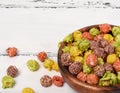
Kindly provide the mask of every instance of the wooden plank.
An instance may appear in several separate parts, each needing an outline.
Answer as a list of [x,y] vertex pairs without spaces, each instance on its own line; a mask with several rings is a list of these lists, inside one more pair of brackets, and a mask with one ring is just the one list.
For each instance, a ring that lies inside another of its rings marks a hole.
[[0,8],[54,8],[52,9],[56,8],[54,9],[59,8],[109,8],[116,9],[120,9],[120,0],[0,0]]

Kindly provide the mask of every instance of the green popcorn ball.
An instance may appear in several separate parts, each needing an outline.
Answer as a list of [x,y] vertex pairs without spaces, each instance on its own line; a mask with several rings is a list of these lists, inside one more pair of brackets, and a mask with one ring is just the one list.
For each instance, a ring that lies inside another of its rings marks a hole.
[[114,41],[112,45],[112,46],[117,47],[119,47],[120,46],[120,42],[118,41]]
[[115,48],[115,52],[118,57],[120,57],[120,46]]
[[72,42],[73,40],[73,36],[74,35],[70,34],[66,36],[65,37],[63,40],[64,41],[68,43],[68,42]]
[[66,47],[62,48],[62,50],[65,54],[65,52],[70,52],[70,47],[68,46],[64,46]]
[[112,29],[112,33],[114,36],[118,36],[116,35],[120,34],[120,27],[118,26],[114,26]]
[[112,73],[111,74],[112,85],[116,85],[117,83],[117,78],[116,74]]
[[30,71],[37,71],[39,69],[39,65],[37,61],[35,60],[30,59],[30,60],[27,61],[27,66]]
[[43,66],[50,71],[52,70],[52,66],[54,65],[54,61],[52,59],[48,58],[49,59],[45,59],[44,63],[43,61]]
[[110,86],[112,82],[111,81],[111,75],[109,71],[107,71],[104,75],[99,81],[99,85],[102,86]]
[[110,84],[111,82],[107,80],[101,81],[100,79],[99,84],[99,85],[104,87],[109,86],[110,86]]
[[14,86],[15,82],[13,77],[9,76],[4,76],[2,79],[2,88],[5,88],[3,89],[8,88],[12,88]]
[[115,41],[116,41],[120,42],[120,34],[118,34],[117,36],[116,34]]
[[81,40],[77,42],[78,44],[78,46],[82,52],[87,51],[90,46],[90,44],[88,40],[84,39]]
[[103,59],[102,58],[98,58],[98,63],[99,65],[103,65],[104,63]]
[[101,33],[100,32],[97,28],[91,28],[89,31],[91,35],[96,36]]
[[120,85],[120,72],[118,72],[117,75],[117,80]]
[[117,78],[116,74],[112,73],[109,71],[107,71],[104,75],[99,81],[99,85],[102,86],[108,86],[117,84]]
[[89,74],[91,72],[92,68],[88,67],[86,63],[84,63],[83,66],[83,71],[85,74]]

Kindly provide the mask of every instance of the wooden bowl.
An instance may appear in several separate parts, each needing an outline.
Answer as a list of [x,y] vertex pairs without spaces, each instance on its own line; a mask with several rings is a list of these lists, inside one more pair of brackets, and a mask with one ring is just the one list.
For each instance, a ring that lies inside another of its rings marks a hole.
[[[58,52],[58,63],[61,75],[62,75],[65,80],[66,83],[73,89],[78,93],[120,93],[120,85],[118,85],[107,87],[103,87],[95,85],[91,85],[87,83],[85,83],[79,80],[73,75],[69,72],[67,67],[63,66],[62,67],[61,60],[62,49],[65,45],[65,43],[63,43],[59,49]],[[79,29],[79,30],[83,32],[87,31],[91,28],[93,27],[98,28],[98,25],[94,25],[86,27]],[[112,27],[115,25],[111,25]]]

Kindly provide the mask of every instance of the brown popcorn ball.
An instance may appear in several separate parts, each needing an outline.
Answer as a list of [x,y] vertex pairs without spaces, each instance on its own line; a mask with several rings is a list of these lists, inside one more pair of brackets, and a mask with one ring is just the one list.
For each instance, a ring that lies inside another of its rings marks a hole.
[[94,67],[94,73],[100,77],[102,77],[104,74],[105,73],[105,69],[103,65],[96,65],[98,66]]
[[99,47],[99,43],[93,40],[94,41],[90,41],[90,48],[93,50]]
[[16,66],[12,66],[12,65],[8,67],[7,71],[7,75],[11,76],[12,77],[16,77],[18,74],[18,70]]
[[82,64],[78,62],[73,62],[69,67],[69,72],[73,74],[73,75],[77,75],[82,69]]
[[98,84],[99,80],[99,78],[96,74],[90,73],[92,74],[88,74],[87,77],[87,83],[92,84],[90,85],[94,85]]
[[106,63],[104,65],[106,71],[114,72],[114,70],[112,64]]
[[69,66],[71,63],[71,57],[69,53],[63,53],[61,56],[61,62],[63,66]]
[[98,57],[105,59],[107,55],[105,52],[103,48],[96,48],[94,51],[95,55]]
[[104,48],[105,47],[110,43],[106,42],[108,41],[103,38],[99,39],[97,42],[99,43],[100,47]]
[[52,85],[52,78],[50,76],[46,75],[44,75],[40,80],[41,85],[44,87],[48,87]]
[[114,47],[111,45],[107,45],[104,49],[106,53],[110,54],[114,53]]
[[17,52],[17,48],[13,47],[10,47],[6,49],[6,51],[10,57],[12,57],[16,56]]

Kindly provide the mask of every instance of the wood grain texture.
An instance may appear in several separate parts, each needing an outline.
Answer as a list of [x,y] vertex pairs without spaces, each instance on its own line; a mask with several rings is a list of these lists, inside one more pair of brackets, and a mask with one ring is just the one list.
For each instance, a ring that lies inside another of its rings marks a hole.
[[120,9],[120,0],[0,0],[0,8],[49,8],[53,9],[60,8],[107,8],[116,9]]

